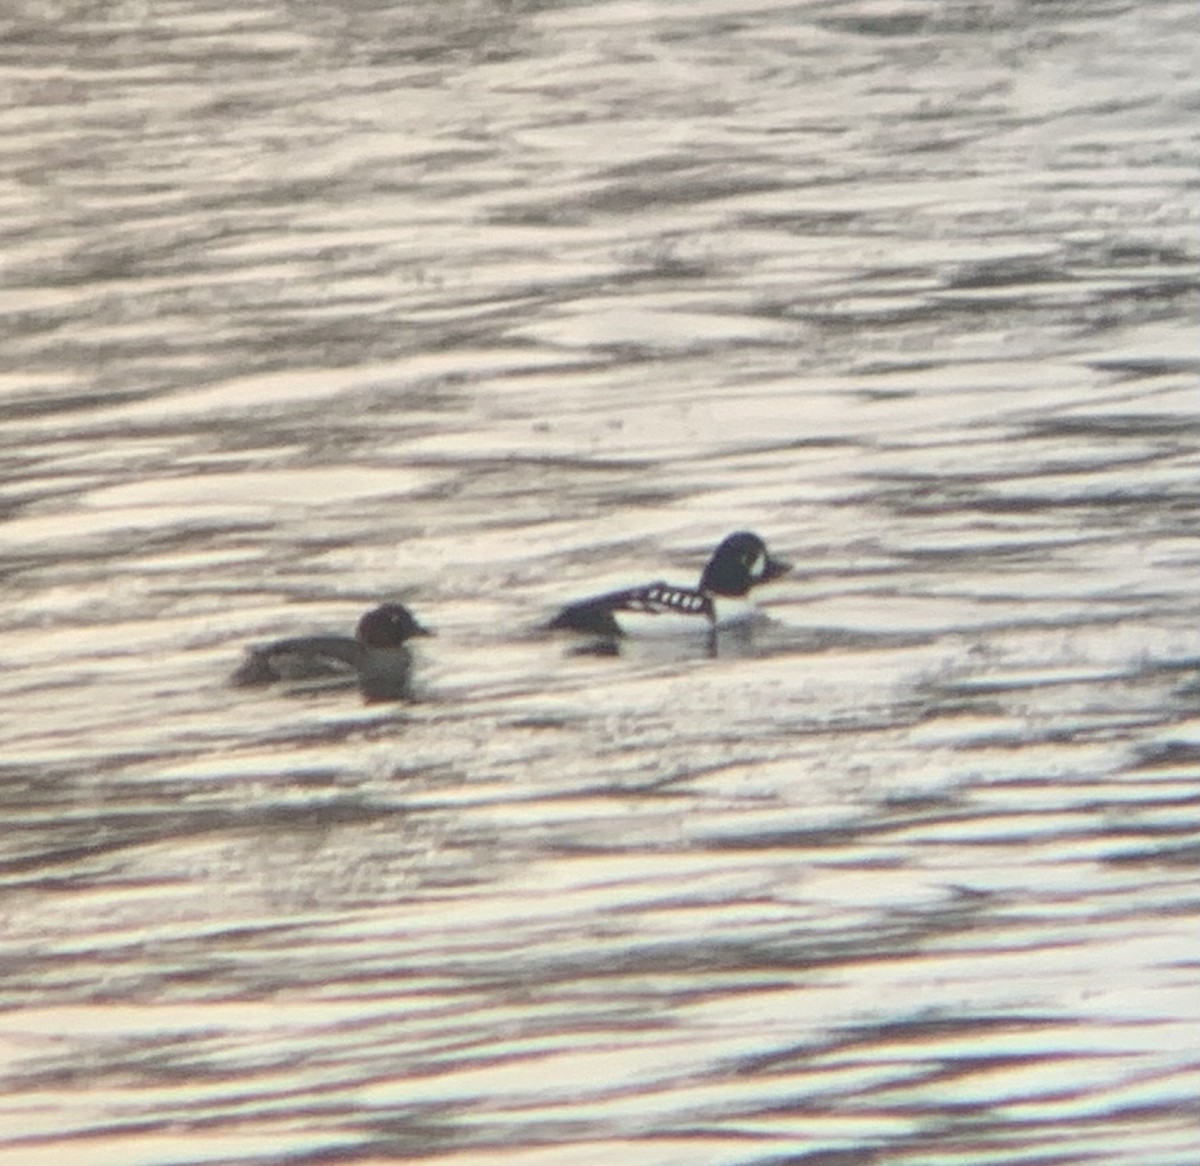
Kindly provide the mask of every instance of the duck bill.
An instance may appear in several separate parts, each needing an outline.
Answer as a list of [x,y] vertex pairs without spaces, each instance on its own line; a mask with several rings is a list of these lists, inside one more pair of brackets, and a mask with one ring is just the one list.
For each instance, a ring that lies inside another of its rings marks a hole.
[[760,582],[767,583],[787,573],[792,569],[792,563],[783,560],[768,556]]

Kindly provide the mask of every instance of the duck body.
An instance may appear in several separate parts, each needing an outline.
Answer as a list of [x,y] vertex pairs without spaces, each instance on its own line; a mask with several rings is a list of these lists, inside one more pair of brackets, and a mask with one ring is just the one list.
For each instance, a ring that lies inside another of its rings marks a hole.
[[334,635],[319,635],[283,639],[248,649],[244,661],[229,680],[237,688],[266,685],[281,681],[297,681],[356,676],[365,650],[362,645],[350,637]]
[[566,630],[608,639],[631,635],[659,635],[692,630],[704,632],[751,618],[757,613],[749,596],[753,588],[776,578],[790,570],[790,564],[771,556],[763,540],[751,532],[735,532],[723,540],[708,562],[696,587],[679,586],[662,581],[594,596],[566,606],[546,625],[549,630]]
[[241,665],[229,679],[235,687],[258,687],[280,682],[319,681],[357,683],[365,696],[371,699],[391,699],[407,697],[412,656],[406,642],[413,637],[431,635],[402,604],[388,603],[375,608],[360,619],[355,638],[336,635],[321,635],[286,638],[249,649]]

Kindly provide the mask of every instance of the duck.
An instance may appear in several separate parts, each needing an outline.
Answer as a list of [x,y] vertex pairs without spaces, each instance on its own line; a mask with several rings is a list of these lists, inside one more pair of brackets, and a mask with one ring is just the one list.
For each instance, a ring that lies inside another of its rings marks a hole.
[[258,687],[280,682],[317,681],[356,682],[364,696],[373,700],[408,698],[411,655],[407,643],[411,638],[434,635],[432,631],[420,624],[410,610],[401,603],[389,602],[368,611],[359,620],[354,638],[330,634],[287,638],[249,648],[242,663],[229,679],[234,687]]
[[757,613],[750,596],[753,589],[791,571],[791,564],[772,555],[762,537],[750,531],[736,531],[723,539],[709,559],[695,588],[660,581],[579,600],[561,609],[545,626],[552,631],[563,630],[611,640],[627,636],[691,630],[711,632],[720,627],[752,620]]

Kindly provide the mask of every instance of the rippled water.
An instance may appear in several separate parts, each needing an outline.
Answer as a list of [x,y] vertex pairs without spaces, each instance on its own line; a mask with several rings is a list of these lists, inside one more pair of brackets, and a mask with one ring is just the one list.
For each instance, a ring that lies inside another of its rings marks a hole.
[[[0,860],[0,1166],[441,1161],[456,1166],[1117,1163],[1192,1166],[1200,1159],[1200,350],[1197,345],[1200,123],[1193,6],[1183,2],[503,2],[20,0],[0,14],[2,273]],[[557,605],[595,590],[662,577],[691,581],[722,534],[749,526],[798,567],[763,595],[771,619],[749,642],[580,656],[535,629]],[[308,630],[345,630],[381,598],[401,598],[440,634],[419,645],[415,703],[367,706],[350,693],[245,692],[224,685],[245,644]]]

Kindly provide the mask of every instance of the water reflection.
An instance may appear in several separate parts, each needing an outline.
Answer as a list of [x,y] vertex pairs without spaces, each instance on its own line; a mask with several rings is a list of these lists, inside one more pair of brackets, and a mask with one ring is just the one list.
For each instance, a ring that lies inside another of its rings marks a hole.
[[[762,5],[267,4],[251,11],[186,0],[8,13],[0,69],[8,84],[3,286],[9,362],[0,375],[3,807],[0,1162],[398,1161],[580,1163],[1095,1161],[1190,1166],[1195,1161],[1197,757],[1195,219],[1191,6],[950,5],[889,11],[857,3]],[[796,569],[764,592],[753,633],[589,656],[538,631],[564,601],[649,578],[689,579],[724,532],[759,528]],[[245,645],[353,622],[382,600],[403,601],[439,632],[415,654],[414,702],[364,704],[358,691],[238,692],[224,682]]]

